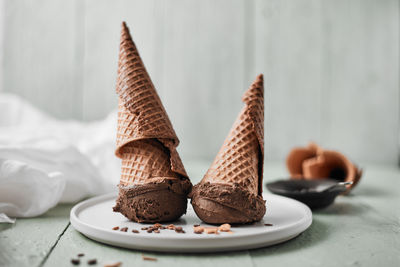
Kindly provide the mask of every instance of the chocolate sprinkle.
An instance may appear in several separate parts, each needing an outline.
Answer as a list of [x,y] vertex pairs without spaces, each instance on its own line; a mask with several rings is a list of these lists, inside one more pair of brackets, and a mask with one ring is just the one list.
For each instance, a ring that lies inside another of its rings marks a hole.
[[265,226],[273,226],[273,224],[267,223],[265,224],[263,225]]
[[93,265],[97,264],[97,259],[90,259],[92,260],[88,260],[87,264],[88,262],[88,265]]
[[81,257],[82,257],[86,254],[83,253],[80,253],[76,256]]
[[146,261],[157,261],[157,258],[145,256],[142,254],[142,259]]
[[204,227],[199,226],[195,226],[194,228],[193,226],[194,233],[197,234],[202,234],[204,231]]
[[78,259],[71,259],[71,263],[74,265],[79,265],[80,264],[80,260]]
[[178,226],[180,227],[175,227],[175,232],[180,233],[185,233],[185,232],[182,227]]

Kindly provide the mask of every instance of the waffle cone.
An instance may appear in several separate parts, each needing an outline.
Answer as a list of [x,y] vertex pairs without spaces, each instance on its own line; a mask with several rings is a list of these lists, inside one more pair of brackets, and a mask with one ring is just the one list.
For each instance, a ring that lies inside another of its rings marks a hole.
[[262,190],[264,147],[264,119],[263,76],[259,75],[250,87],[245,93],[242,99],[245,105],[241,111],[224,143],[212,164],[200,183],[221,184],[237,184],[247,191],[256,195],[261,195]]
[[299,179],[303,178],[303,165],[302,167],[303,162],[307,160],[316,156],[317,154],[321,149],[318,145],[314,143],[310,143],[307,147],[297,147],[292,149],[287,157],[286,161],[286,165],[290,174],[292,178],[299,178]]
[[119,58],[117,84],[116,91],[119,97],[119,103],[116,150],[115,153],[122,161],[121,185],[125,185],[142,184],[165,178],[170,178],[170,179],[183,177],[188,178],[180,158],[176,150],[179,142],[171,123],[144,65],[127,27],[123,22],[121,36]]
[[348,158],[338,151],[326,150],[311,142],[307,147],[297,147],[292,149],[288,155],[286,161],[287,167],[292,179],[304,179],[308,180],[329,178],[339,180],[337,181],[353,182],[353,184],[349,185],[346,194],[355,187],[361,178],[362,174],[362,170],[358,169],[356,165],[349,160]]
[[123,186],[127,186],[135,184],[144,184],[154,182],[160,182],[160,180],[178,178],[179,176],[171,170],[168,150],[158,141],[154,139],[148,140],[144,139],[138,141],[133,144],[128,144],[122,148],[122,165],[120,183]]

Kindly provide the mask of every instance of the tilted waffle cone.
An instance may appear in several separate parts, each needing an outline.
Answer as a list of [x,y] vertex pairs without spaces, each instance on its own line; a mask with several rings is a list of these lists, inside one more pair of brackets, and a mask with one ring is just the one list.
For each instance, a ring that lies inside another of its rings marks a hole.
[[139,222],[158,222],[177,219],[186,211],[186,197],[191,188],[191,184],[176,149],[179,142],[171,123],[152,82],[147,72],[125,23],[123,23],[121,37],[118,70],[117,86],[116,90],[119,97],[116,156],[122,159],[122,165],[120,183],[120,193],[114,211],[120,212],[130,219]]
[[191,194],[192,200],[192,204],[198,216],[204,221],[210,223],[246,223],[261,220],[265,212],[265,203],[262,198],[263,161],[264,157],[264,119],[263,76],[260,74],[248,90],[247,90],[242,99],[245,104],[211,166],[200,183],[196,185]]
[[308,180],[328,178],[335,179],[339,181],[349,182],[353,182],[353,184],[347,186],[348,188],[347,193],[354,188],[361,178],[362,174],[362,170],[358,169],[349,159],[339,152],[330,150],[325,150],[313,143],[309,143],[308,147],[300,147],[292,149],[288,155],[286,161],[287,167],[292,179],[304,179]]
[[263,168],[264,128],[264,109],[263,86],[263,76],[259,75],[256,80],[245,93],[242,99],[245,104],[235,122],[214,161],[202,180],[202,183],[208,182],[212,183],[239,184],[244,188],[250,192],[261,195],[262,191]]
[[176,150],[179,142],[171,123],[158,95],[141,59],[137,49],[133,42],[128,29],[125,23],[123,23],[120,46],[118,70],[117,86],[116,90],[119,96],[119,104],[116,155],[123,159],[122,148],[126,145],[142,139],[156,139],[164,145],[170,151],[170,167],[172,171],[187,178],[187,175],[180,158]]

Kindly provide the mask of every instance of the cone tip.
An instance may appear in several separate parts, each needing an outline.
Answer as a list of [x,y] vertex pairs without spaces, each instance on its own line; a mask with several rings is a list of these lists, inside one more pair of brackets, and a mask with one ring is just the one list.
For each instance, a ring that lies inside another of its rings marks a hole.
[[121,42],[124,41],[132,42],[133,43],[132,37],[131,36],[130,31],[125,21],[123,21],[121,27],[122,25],[121,34]]
[[263,74],[259,74],[256,78],[252,84],[249,89],[250,90],[255,87],[260,89],[263,90],[263,85],[264,81],[263,78]]
[[122,32],[129,32],[129,29],[125,21],[123,21],[122,24]]
[[242,97],[242,101],[244,102],[248,101],[248,98],[253,95],[260,95],[263,97],[264,90],[263,85],[263,74],[259,74],[251,85],[245,92]]

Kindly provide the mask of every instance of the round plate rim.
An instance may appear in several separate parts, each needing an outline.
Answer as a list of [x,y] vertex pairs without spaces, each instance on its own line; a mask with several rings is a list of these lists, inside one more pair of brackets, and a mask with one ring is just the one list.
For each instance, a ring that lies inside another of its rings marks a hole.
[[87,199],[76,204],[70,211],[70,221],[72,226],[79,232],[89,238],[105,244],[132,249],[172,252],[204,252],[231,251],[256,248],[268,246],[284,242],[290,240],[306,230],[312,223],[312,212],[306,205],[296,200],[283,196],[272,194],[264,194],[264,197],[280,199],[294,203],[303,211],[304,215],[302,219],[287,225],[281,226],[276,226],[265,233],[251,233],[243,235],[205,236],[201,236],[197,237],[181,235],[167,237],[151,235],[139,235],[141,236],[130,235],[128,239],[132,240],[139,240],[153,241],[151,240],[176,241],[195,241],[199,240],[203,241],[218,240],[244,240],[255,236],[260,237],[279,234],[285,231],[290,233],[281,238],[277,238],[273,240],[267,240],[264,242],[258,242],[253,244],[241,245],[234,245],[218,247],[214,246],[207,247],[201,246],[197,247],[192,245],[190,247],[170,246],[168,247],[158,246],[137,246],[130,244],[121,243],[117,244],[110,238],[100,238],[91,232],[97,231],[97,235],[112,235],[127,240],[126,233],[109,230],[83,222],[78,218],[79,212],[88,207],[117,197],[116,193],[109,193]]

